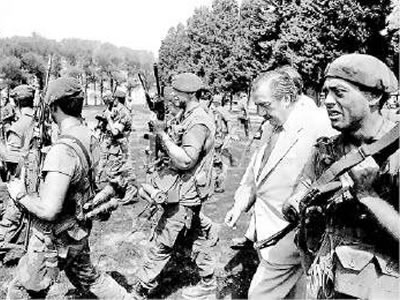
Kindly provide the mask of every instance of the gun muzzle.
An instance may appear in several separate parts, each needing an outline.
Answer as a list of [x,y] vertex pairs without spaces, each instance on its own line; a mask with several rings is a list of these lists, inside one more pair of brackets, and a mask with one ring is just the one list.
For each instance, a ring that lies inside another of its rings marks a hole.
[[115,194],[115,190],[111,185],[107,184],[101,191],[96,194],[92,201],[89,202],[84,205],[84,210],[88,210],[104,203],[109,201]]
[[167,199],[167,195],[162,191],[161,190],[156,188],[149,184],[142,184],[141,188],[139,190],[139,196],[150,202],[154,202],[158,204],[160,204],[165,203]]

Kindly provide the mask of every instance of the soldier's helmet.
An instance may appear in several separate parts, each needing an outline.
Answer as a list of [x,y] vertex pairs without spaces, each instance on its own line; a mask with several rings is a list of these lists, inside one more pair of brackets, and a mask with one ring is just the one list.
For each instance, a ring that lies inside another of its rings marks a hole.
[[62,100],[74,99],[83,100],[84,94],[83,90],[77,79],[70,77],[61,77],[57,79],[50,82],[45,96],[45,102],[49,105],[59,100],[64,99]]
[[172,87],[176,90],[182,92],[190,93],[194,93],[203,88],[203,83],[201,79],[196,75],[192,73],[181,73],[183,74],[176,75],[172,83]]
[[328,65],[325,71],[325,78],[337,78],[345,80],[355,84],[359,85],[378,91],[385,93],[390,93],[396,91],[398,88],[398,82],[394,74],[384,62],[370,55],[362,54],[347,54],[341,56]]
[[35,89],[32,87],[28,85],[20,85],[16,87],[11,91],[10,95],[19,106],[23,107],[28,106],[32,106],[33,104],[34,99],[35,95]]

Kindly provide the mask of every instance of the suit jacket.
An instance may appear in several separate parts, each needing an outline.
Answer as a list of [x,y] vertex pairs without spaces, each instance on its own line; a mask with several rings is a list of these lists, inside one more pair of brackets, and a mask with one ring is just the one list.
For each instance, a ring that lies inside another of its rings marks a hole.
[[[291,196],[300,178],[303,169],[311,155],[313,147],[317,139],[322,136],[329,136],[332,130],[327,114],[322,111],[314,104],[309,101],[304,101],[300,98],[286,121],[267,162],[261,171],[261,161],[267,144],[263,143],[259,150],[255,152],[242,179],[240,186],[235,194],[235,201],[244,211],[253,205],[254,211],[254,216],[256,235],[256,240],[261,240],[269,237],[285,227],[288,223],[284,218],[282,212],[283,203]],[[272,131],[272,127],[269,123],[265,125],[263,133],[263,140],[268,141]],[[261,249],[261,256],[268,261],[270,248]]]

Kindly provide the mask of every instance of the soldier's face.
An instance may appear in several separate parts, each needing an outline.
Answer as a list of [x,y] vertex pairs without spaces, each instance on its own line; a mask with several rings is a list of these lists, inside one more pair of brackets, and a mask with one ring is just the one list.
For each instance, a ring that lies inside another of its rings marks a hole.
[[172,117],[177,115],[180,110],[180,104],[179,99],[176,98],[172,96],[171,97],[167,102],[167,114],[171,115]]
[[174,102],[179,103],[179,107],[181,108],[185,108],[186,107],[186,103],[190,100],[191,96],[190,94],[183,92],[178,91],[174,89],[172,93],[173,99],[174,97]]
[[323,89],[325,96],[325,105],[333,128],[340,131],[355,131],[359,129],[363,126],[363,121],[366,120],[371,111],[368,99],[364,93],[362,93],[358,87],[344,80],[335,78],[329,78],[325,81]]

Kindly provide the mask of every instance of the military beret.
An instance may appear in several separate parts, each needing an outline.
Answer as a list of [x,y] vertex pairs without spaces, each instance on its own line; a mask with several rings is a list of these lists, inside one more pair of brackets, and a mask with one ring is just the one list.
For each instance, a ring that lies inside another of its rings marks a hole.
[[48,86],[45,98],[45,102],[48,104],[51,104],[56,101],[61,99],[66,98],[74,99],[79,98],[83,99],[84,95],[82,88],[77,79],[70,77],[62,77],[50,82]]
[[175,89],[182,92],[189,92],[187,93],[195,92],[202,88],[203,88],[203,83],[201,79],[199,77],[192,73],[183,73],[176,76],[173,81],[172,86]]
[[124,98],[126,97],[126,93],[121,90],[116,90],[114,94],[114,97],[117,98]]
[[10,96],[16,100],[18,101],[20,100],[29,99],[33,99],[35,94],[35,89],[32,87],[28,85],[20,85],[18,86],[12,90]]
[[113,96],[111,91],[106,91],[105,93],[104,91],[102,98],[105,100],[112,100]]
[[353,83],[361,85],[384,92],[390,93],[398,89],[398,82],[393,72],[389,69],[387,65],[378,59],[372,56],[364,54],[346,54],[336,59],[330,64],[327,67],[325,71],[325,78],[331,77],[343,79]]

